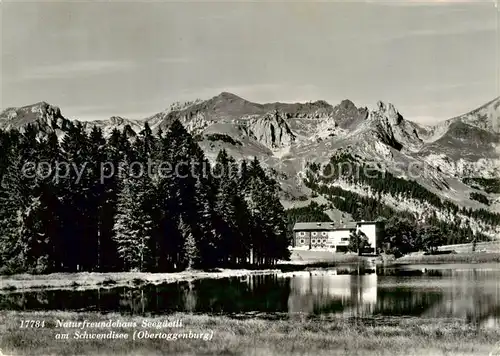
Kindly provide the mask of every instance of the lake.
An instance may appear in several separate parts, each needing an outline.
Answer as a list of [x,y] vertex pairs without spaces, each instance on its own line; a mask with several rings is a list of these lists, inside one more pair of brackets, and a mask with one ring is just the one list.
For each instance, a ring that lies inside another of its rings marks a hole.
[[179,311],[202,313],[253,315],[257,314],[284,317],[300,315],[365,318],[370,317],[390,317],[455,318],[484,327],[500,327],[500,268],[499,264],[465,265],[418,265],[368,269],[357,266],[351,266],[239,278],[208,279],[159,285],[146,285],[134,287],[116,287],[110,286],[89,290],[3,291],[0,295],[0,310],[54,310],[116,312],[127,314],[161,314]]

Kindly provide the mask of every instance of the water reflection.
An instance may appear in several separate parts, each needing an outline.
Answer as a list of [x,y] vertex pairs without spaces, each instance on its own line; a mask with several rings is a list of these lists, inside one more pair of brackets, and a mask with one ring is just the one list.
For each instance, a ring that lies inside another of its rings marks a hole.
[[497,264],[486,268],[457,267],[439,268],[432,266],[419,266],[372,270],[362,269],[356,267],[284,273],[267,276],[206,280],[158,285],[148,285],[136,287],[104,288],[84,291],[62,290],[32,291],[28,292],[6,291],[0,294],[0,309],[21,310],[85,310],[139,314],[158,314],[180,311],[203,313],[267,313],[293,315],[300,313],[358,317],[377,316],[417,316],[429,318],[459,318],[466,322],[485,327],[500,327],[500,269]]
[[312,313],[316,314],[333,313],[337,313],[350,314],[355,316],[359,315],[373,313],[377,300],[377,276],[375,273],[362,275],[356,274],[339,274],[334,271],[325,271],[321,272],[304,272],[296,274],[289,279],[291,291],[288,300],[288,312],[292,314],[297,313]]

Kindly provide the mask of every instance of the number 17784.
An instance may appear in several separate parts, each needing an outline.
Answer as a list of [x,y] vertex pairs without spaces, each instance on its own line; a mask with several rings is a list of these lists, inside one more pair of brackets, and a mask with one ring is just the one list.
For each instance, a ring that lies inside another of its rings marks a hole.
[[45,321],[43,320],[21,320],[20,328],[44,328],[45,326]]

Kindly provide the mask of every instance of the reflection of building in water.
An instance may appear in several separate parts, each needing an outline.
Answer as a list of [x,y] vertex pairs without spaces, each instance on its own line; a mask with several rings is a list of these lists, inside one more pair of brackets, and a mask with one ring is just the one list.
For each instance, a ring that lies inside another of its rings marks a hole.
[[496,329],[500,328],[500,321],[498,318],[498,316],[492,315],[490,316],[489,316],[484,320],[482,322],[481,326],[485,328],[486,329]]
[[377,299],[377,274],[363,275],[338,275],[334,272],[329,271],[323,272],[315,271],[309,272],[295,273],[290,280],[290,294],[288,302],[288,309],[290,313],[297,313],[301,312],[308,313],[345,313],[357,315],[362,315],[372,313],[375,307]]

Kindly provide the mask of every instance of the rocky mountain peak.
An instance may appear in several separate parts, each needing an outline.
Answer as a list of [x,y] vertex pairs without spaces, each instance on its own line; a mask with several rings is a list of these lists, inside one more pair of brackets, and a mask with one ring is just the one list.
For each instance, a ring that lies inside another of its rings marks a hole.
[[352,111],[357,110],[357,108],[355,104],[351,101],[347,99],[343,99],[339,105],[339,108],[346,111]]
[[367,122],[362,124],[355,132],[355,134],[364,133],[372,135],[374,134],[377,139],[390,146],[399,150],[416,152],[423,146],[423,142],[420,138],[414,126],[411,122],[405,121],[403,117],[394,106],[394,104],[378,101],[375,110],[370,111]]
[[70,121],[63,117],[59,107],[51,105],[44,101],[42,101],[35,104],[16,108],[8,108],[0,114],[0,128],[8,130],[13,129],[20,129],[29,124],[34,125],[40,129],[40,131],[47,132],[51,130],[63,129],[70,125]]
[[207,107],[218,107],[223,108],[227,106],[238,104],[242,105],[246,102],[248,102],[246,100],[234,94],[227,92],[223,92],[210,99],[205,101]]
[[220,94],[215,97],[216,98],[218,98],[222,100],[244,100],[244,99],[232,93],[228,92],[221,92]]
[[393,125],[399,125],[403,121],[403,117],[402,116],[396,109],[392,103],[385,103],[381,101],[377,101],[377,110],[374,112],[378,115],[382,117],[386,117]]
[[274,110],[264,115],[250,119],[248,127],[256,138],[258,142],[271,149],[289,146],[295,141],[296,137],[290,128],[286,121],[286,114],[278,110]]
[[48,103],[44,101],[41,101],[41,102],[34,104],[31,108],[32,112],[41,112],[39,113],[53,112],[59,114],[60,114],[60,108],[56,106],[51,105]]
[[125,121],[126,120],[122,117],[117,116],[113,116],[109,119],[111,123],[111,124],[116,125],[123,125],[123,124]]
[[500,97],[498,97],[480,107],[470,112],[460,116],[447,120],[446,124],[450,124],[454,122],[460,121],[469,125],[491,132],[500,133]]
[[262,120],[271,121],[273,121],[280,124],[285,123],[286,114],[276,109],[262,116]]
[[[322,100],[303,103],[253,103],[227,91],[208,99],[174,104],[168,109],[145,119],[155,133],[160,128],[165,132],[176,119],[191,133],[196,136],[208,138],[200,140],[200,145],[209,159],[214,159],[220,149],[224,148],[237,159],[258,157],[264,165],[275,169],[280,174],[277,178],[284,192],[291,197],[301,197],[309,194],[300,180],[295,180],[303,170],[303,163],[312,160],[327,162],[335,151],[342,148],[362,160],[384,163],[380,167],[406,167],[411,161],[438,167],[431,174],[431,178],[421,177],[418,183],[431,187],[437,186],[435,182],[452,180],[452,190],[435,189],[436,194],[466,202],[467,206],[477,203],[467,201],[468,188],[454,179],[465,172],[470,176],[483,177],[498,177],[498,134],[492,131],[500,117],[500,97],[469,113],[442,123],[438,130],[431,127],[425,128],[405,119],[392,103],[378,101],[372,108],[358,107],[351,101],[346,99],[333,106]],[[43,101],[32,105],[4,110],[0,115],[0,129],[21,129],[28,124],[34,124],[42,135],[53,131],[61,138],[73,123],[63,117],[59,108]],[[102,128],[104,136],[108,136],[114,129],[125,130],[126,135],[131,139],[143,129],[145,121],[113,116],[108,119],[82,122],[84,129],[88,132],[95,126]],[[362,189],[345,182],[339,182],[351,189]],[[420,138],[426,139],[425,145]],[[497,210],[500,203],[495,203]]]
[[357,127],[368,117],[368,110],[365,108],[357,108],[355,104],[351,101],[347,99],[341,101],[341,103],[335,106],[332,110],[332,116],[341,128],[349,130],[355,129]]

